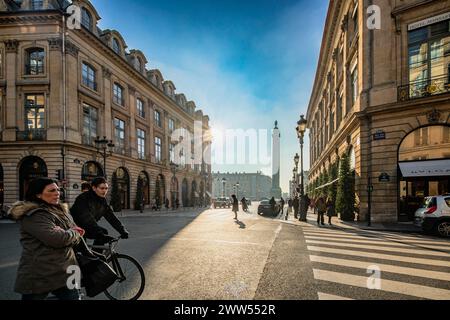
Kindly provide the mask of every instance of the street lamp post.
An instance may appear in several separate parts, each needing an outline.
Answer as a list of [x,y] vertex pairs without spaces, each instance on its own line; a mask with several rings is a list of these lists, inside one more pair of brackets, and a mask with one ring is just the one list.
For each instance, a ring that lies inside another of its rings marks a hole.
[[222,178],[222,198],[226,197],[225,196],[225,192],[226,180],[227,182],[226,178]]
[[304,136],[306,129],[307,124],[307,120],[305,118],[304,120],[304,115],[301,115],[300,120],[296,123],[298,124],[296,128],[297,133],[300,143],[300,150],[301,148],[300,155],[300,169],[301,167],[300,178],[301,183],[300,190],[301,196],[305,195],[304,194],[304,183],[303,162],[303,150]]
[[[104,177],[107,178],[106,162],[106,158],[113,155],[112,154],[115,146],[112,141],[113,140],[107,140],[105,135],[101,140],[99,136],[97,136],[96,140],[93,142],[95,142],[95,146],[97,150],[97,153],[102,155],[103,159],[103,161]],[[109,154],[107,154],[107,149],[108,151]]]

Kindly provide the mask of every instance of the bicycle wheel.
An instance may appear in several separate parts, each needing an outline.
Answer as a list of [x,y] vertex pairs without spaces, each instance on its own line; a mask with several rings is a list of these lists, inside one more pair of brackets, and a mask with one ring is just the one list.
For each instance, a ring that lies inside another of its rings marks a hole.
[[[135,259],[130,256],[122,254],[117,254],[115,256],[125,278],[119,279],[104,292],[107,297],[111,300],[136,300],[142,295],[145,285],[145,277],[143,269],[139,263]],[[108,260],[108,263],[112,265],[115,270],[112,260],[111,256]]]

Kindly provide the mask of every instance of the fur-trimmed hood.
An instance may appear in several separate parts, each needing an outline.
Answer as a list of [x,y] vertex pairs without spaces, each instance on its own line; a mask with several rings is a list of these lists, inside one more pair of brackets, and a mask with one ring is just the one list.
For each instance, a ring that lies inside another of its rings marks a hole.
[[41,204],[33,202],[20,201],[13,204],[11,208],[8,212],[8,215],[14,220],[19,220],[26,216],[32,215],[34,213],[40,210],[42,210],[58,215],[58,213],[61,214],[61,211],[68,215],[69,215],[69,209],[67,204],[61,204],[54,206],[48,205],[43,203]]

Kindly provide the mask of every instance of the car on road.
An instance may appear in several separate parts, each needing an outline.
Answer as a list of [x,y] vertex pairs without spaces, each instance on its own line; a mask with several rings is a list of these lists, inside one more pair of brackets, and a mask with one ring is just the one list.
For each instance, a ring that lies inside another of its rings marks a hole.
[[446,195],[440,196],[432,196],[424,198],[424,203],[422,207],[415,211],[415,219],[414,221],[415,225],[421,227],[425,233],[434,233],[444,237],[450,237],[450,194]]
[[257,211],[259,215],[276,216],[280,213],[281,209],[281,205],[279,201],[280,200],[276,200],[275,208],[273,211],[269,200],[265,200],[261,201],[258,207],[258,211]]
[[213,207],[216,208],[230,208],[231,206],[231,202],[229,198],[225,197],[221,197],[213,200]]

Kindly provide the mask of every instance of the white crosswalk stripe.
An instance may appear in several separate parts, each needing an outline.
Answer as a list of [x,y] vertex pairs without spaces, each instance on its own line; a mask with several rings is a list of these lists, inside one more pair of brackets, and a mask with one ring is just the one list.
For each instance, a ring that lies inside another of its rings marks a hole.
[[[423,299],[446,300],[450,299],[450,241],[442,240],[434,238],[390,233],[364,232],[357,230],[321,229],[303,226],[304,236],[313,266],[314,279],[318,281],[318,300],[370,299],[372,297],[388,297],[393,299],[418,298]],[[369,281],[373,280],[373,273],[365,273],[374,267],[381,272],[380,286],[375,289],[370,289]]]

